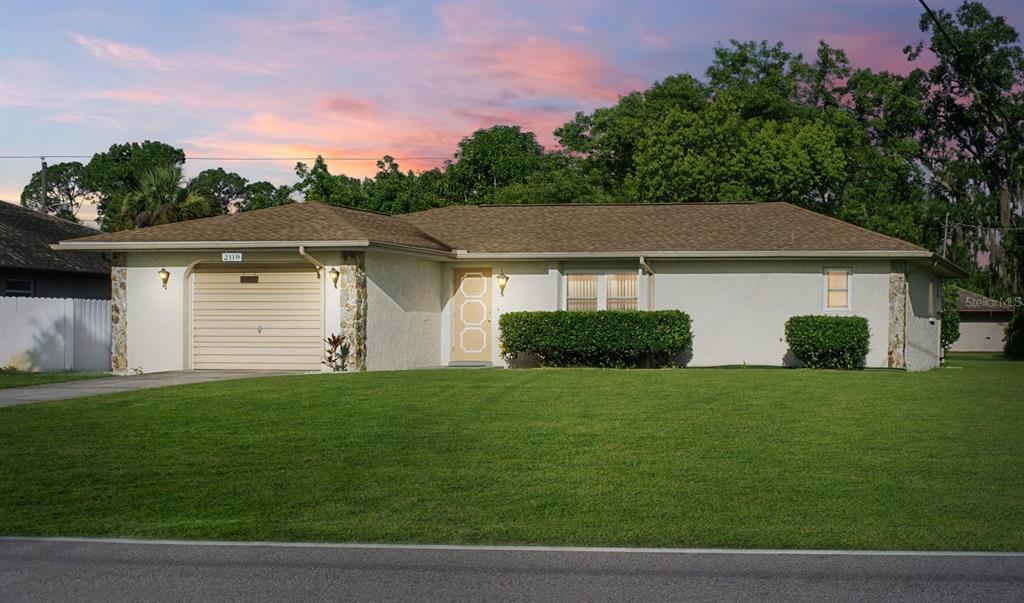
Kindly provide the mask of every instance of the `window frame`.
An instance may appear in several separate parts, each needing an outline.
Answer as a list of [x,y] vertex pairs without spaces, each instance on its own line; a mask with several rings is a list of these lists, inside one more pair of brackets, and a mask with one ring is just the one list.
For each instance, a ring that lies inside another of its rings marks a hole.
[[[4,278],[3,281],[2,295],[5,297],[35,297],[35,284],[32,279],[16,278]],[[25,290],[16,290],[16,293],[11,293],[7,285],[12,282],[27,283],[28,285],[27,294]]]
[[[852,267],[846,266],[840,267],[827,267],[823,268],[822,277],[822,307],[824,312],[841,314],[853,312],[853,274]],[[834,272],[845,272],[846,276],[846,284],[847,302],[845,307],[829,307],[829,291],[838,291],[841,289],[829,289],[829,274]]]
[[[579,268],[563,270],[561,282],[561,299],[560,309],[568,312],[568,281],[570,275],[588,274],[597,276],[597,311],[607,311],[608,294],[607,275],[636,275],[636,310],[641,310],[641,273],[639,268],[635,269],[624,268],[620,269],[595,269]],[[614,298],[618,299],[631,299],[629,298]]]

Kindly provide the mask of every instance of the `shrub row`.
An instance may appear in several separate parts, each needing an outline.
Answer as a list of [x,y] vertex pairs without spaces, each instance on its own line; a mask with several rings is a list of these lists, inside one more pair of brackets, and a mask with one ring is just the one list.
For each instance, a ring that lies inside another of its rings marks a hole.
[[830,316],[806,315],[790,317],[785,326],[786,340],[793,355],[810,368],[852,369],[863,369],[869,347],[870,334],[867,319],[856,316]]
[[691,319],[686,313],[676,310],[656,311],[610,311],[588,312],[564,311],[510,312],[499,317],[502,356],[510,362],[522,355],[531,355],[544,366],[568,367],[573,366],[614,367],[668,366],[675,363],[677,358],[692,346]]

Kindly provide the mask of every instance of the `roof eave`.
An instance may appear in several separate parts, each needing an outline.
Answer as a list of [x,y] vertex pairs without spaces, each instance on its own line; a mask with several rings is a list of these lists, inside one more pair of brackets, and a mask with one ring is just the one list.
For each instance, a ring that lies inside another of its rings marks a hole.
[[641,256],[648,258],[663,259],[803,259],[826,258],[869,259],[894,259],[929,258],[934,254],[924,249],[916,251],[882,250],[840,251],[836,250],[796,251],[765,250],[759,251],[618,251],[600,252],[475,252],[457,249],[454,253],[456,259],[473,260],[586,259],[635,258]]
[[69,240],[50,245],[51,249],[62,251],[90,251],[95,252],[118,251],[162,251],[187,250],[257,249],[287,249],[303,246],[309,248],[367,248],[371,241],[363,240],[316,241],[138,241],[81,241]]

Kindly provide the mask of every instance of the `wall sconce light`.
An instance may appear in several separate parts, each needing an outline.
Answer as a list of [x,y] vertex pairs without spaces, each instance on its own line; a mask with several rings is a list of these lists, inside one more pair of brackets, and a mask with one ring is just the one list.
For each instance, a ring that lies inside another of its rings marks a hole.
[[507,285],[510,278],[509,276],[505,274],[503,270],[497,275],[496,279],[500,292],[503,297],[504,291]]
[[340,277],[340,273],[338,269],[333,266],[328,273],[329,276],[333,283],[336,289],[338,285],[338,281]]
[[161,282],[163,287],[163,289],[167,289],[167,285],[170,275],[170,273],[163,267],[158,273]]

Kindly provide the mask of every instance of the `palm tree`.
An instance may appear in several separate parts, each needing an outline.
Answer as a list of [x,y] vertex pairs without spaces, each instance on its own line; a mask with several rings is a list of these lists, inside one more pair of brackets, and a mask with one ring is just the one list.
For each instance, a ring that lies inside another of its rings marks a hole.
[[138,187],[124,195],[120,208],[113,220],[113,230],[124,230],[177,222],[215,215],[216,213],[207,199],[184,186],[183,172],[179,166],[170,164],[153,167],[147,170],[140,176]]

